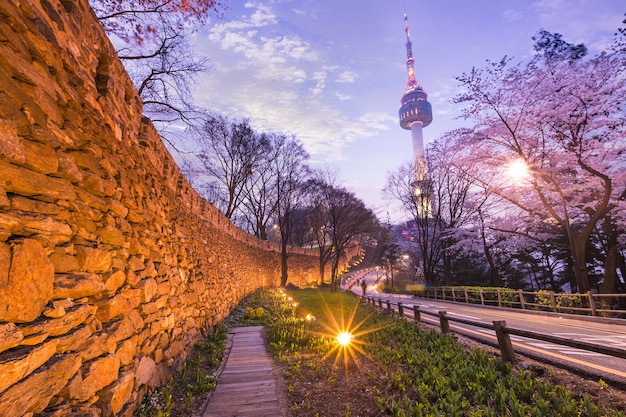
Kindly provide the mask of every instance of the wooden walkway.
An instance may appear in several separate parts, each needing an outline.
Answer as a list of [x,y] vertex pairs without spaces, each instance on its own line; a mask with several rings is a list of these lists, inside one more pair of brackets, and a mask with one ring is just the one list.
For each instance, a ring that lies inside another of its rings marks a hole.
[[280,417],[285,415],[278,398],[276,380],[271,359],[267,351],[261,334],[263,326],[234,328],[229,331],[230,352],[227,344],[227,359],[223,370],[219,376],[216,388],[207,404],[202,417]]

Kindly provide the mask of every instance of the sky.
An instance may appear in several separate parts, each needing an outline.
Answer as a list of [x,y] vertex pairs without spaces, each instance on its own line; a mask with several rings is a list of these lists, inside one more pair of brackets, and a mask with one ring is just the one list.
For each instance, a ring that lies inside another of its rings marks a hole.
[[459,107],[450,100],[461,91],[455,77],[508,55],[516,62],[532,58],[533,36],[541,29],[561,34],[570,43],[585,43],[592,55],[609,45],[626,12],[624,0],[419,0],[265,0],[245,1],[229,0],[227,9],[194,34],[193,43],[196,52],[210,59],[212,70],[199,78],[194,92],[197,105],[238,120],[248,119],[256,132],[273,131],[297,136],[309,153],[311,166],[336,172],[341,185],[354,193],[384,221],[399,222],[404,214],[382,192],[388,173],[412,159],[411,133],[399,127],[398,114],[400,100],[407,82],[404,12],[408,15],[417,79],[429,96],[434,120],[423,132],[426,146],[446,132],[464,125]]

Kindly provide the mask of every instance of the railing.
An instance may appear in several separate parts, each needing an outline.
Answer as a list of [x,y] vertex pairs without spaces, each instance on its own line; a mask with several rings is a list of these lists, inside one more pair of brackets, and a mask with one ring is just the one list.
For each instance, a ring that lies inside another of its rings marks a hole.
[[[586,293],[556,293],[552,291],[546,291],[532,292],[520,290],[494,289],[483,289],[463,287],[432,287],[420,292],[418,296],[426,298],[492,306],[516,308],[543,311],[549,311],[557,313],[582,314],[594,316],[626,316],[626,309],[610,308],[614,305],[619,306],[626,305],[626,294],[595,294],[590,291]],[[613,302],[618,299],[618,303]]]
[[[435,313],[420,310],[419,305],[412,305],[413,317],[416,323],[420,323],[422,314],[430,315],[439,319],[441,333],[446,334],[450,332],[449,321],[465,324],[476,327],[492,330],[495,332],[503,361],[515,362],[515,355],[512,344],[510,339],[510,335],[514,335],[584,350],[607,355],[619,358],[626,359],[626,350],[610,347],[564,338],[539,333],[525,330],[508,327],[505,321],[500,320],[494,321],[490,324],[461,318],[448,316],[446,311],[439,311]],[[380,298],[366,297],[366,301],[382,310],[397,312],[400,318],[405,318],[405,307],[401,301],[395,303],[388,300],[384,300]]]

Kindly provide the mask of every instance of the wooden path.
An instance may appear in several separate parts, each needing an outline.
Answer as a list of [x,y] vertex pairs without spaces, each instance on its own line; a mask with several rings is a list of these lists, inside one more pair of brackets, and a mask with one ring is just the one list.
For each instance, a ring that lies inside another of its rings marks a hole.
[[261,334],[263,326],[234,328],[229,331],[230,352],[226,351],[227,359],[222,372],[219,376],[216,388],[208,402],[202,417],[280,417],[285,415],[278,398],[276,382],[271,360],[267,351]]

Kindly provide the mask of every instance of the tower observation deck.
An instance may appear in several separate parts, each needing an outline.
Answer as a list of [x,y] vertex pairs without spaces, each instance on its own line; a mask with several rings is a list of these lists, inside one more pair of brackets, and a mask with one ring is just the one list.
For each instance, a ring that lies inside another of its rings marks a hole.
[[405,12],[404,16],[406,36],[407,59],[406,63],[408,76],[407,86],[401,99],[401,107],[399,111],[400,124],[403,129],[411,130],[412,126],[417,123],[424,127],[428,126],[432,121],[432,110],[431,105],[427,100],[428,95],[419,84],[415,77],[414,62],[412,51],[412,43],[410,39],[410,35],[407,15]]

